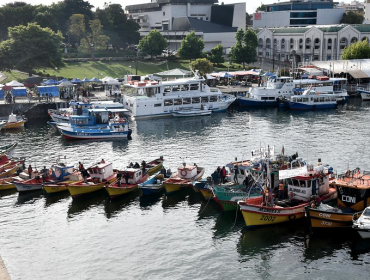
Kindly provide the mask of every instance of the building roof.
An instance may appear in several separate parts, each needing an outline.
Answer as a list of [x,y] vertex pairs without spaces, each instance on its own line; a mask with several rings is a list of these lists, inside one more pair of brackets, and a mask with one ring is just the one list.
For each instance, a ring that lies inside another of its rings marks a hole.
[[237,32],[237,28],[235,27],[231,27],[214,23],[208,21],[200,20],[195,18],[189,17],[179,17],[173,19],[172,27],[172,31],[185,31],[194,30],[195,32],[212,33],[218,33]]
[[[341,30],[347,26],[351,26],[361,32],[370,32],[370,24],[353,25],[345,24],[342,24],[338,25],[321,25],[323,26],[318,25],[314,26],[298,27],[292,27],[272,28],[267,28],[276,34],[281,33],[304,33],[309,30],[313,27],[315,27],[325,33],[331,33],[331,32],[335,33]],[[261,28],[260,31],[262,30]]]
[[129,11],[134,12],[138,10],[147,9],[159,8],[165,4],[182,4],[193,3],[197,4],[197,5],[201,3],[204,4],[213,4],[218,2],[218,0],[157,0],[156,2],[146,3],[144,4],[128,5],[124,8]]

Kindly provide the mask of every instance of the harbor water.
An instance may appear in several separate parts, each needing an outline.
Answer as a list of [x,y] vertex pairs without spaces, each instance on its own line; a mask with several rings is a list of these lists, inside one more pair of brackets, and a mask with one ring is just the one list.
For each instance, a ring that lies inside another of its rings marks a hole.
[[[240,212],[222,213],[216,202],[204,200],[200,194],[189,190],[169,195],[163,193],[150,197],[142,197],[138,191],[112,201],[104,191],[78,200],[72,200],[68,193],[51,196],[44,195],[41,191],[21,195],[13,190],[0,193],[0,254],[12,280],[107,279],[332,279],[365,279],[369,276],[370,254],[370,241],[362,240],[353,232],[328,232],[310,236],[305,219],[289,224],[282,224],[260,228],[246,229]],[[163,155],[165,166],[173,171],[183,162],[206,167],[206,175],[210,175],[216,168],[236,159],[249,159],[251,150],[270,145],[280,152],[283,146],[286,154],[297,153],[309,163],[316,164],[319,158],[338,172],[359,167],[363,170],[370,170],[369,128],[370,118],[370,103],[366,103],[357,98],[351,98],[348,104],[340,106],[334,110],[299,112],[277,109],[242,109],[234,106],[228,112],[195,118],[168,118],[133,121],[132,140],[104,141],[66,141],[46,121],[30,122],[25,130],[0,132],[0,144],[19,142],[15,156],[26,156],[26,163],[38,169],[51,166],[58,158],[67,163],[77,164],[80,160],[86,166],[98,160],[112,161],[114,168],[123,169],[130,162],[149,161]]]

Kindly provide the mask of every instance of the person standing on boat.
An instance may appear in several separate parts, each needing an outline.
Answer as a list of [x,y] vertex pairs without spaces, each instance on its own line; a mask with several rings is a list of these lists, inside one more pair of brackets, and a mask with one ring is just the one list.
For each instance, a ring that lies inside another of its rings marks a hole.
[[32,176],[32,172],[33,170],[31,165],[29,165],[28,170],[29,178],[30,180]]
[[117,185],[119,188],[121,184],[121,180],[122,176],[121,171],[118,171],[117,176]]
[[238,184],[238,173],[239,175],[238,167],[236,164],[234,167],[234,182]]
[[47,177],[48,177],[48,168],[47,170],[45,165],[42,171],[42,176],[43,182],[45,182]]
[[80,161],[79,163],[78,169],[81,173],[82,172],[84,167],[83,166],[83,165]]
[[84,183],[87,183],[87,179],[89,175],[86,169],[84,168],[82,168],[82,170],[81,175],[82,175],[84,179]]
[[127,171],[126,171],[124,175],[125,181],[127,186],[129,183],[129,175]]
[[221,183],[225,184],[226,180],[226,171],[225,166],[223,166],[220,172],[221,182]]
[[282,181],[280,181],[278,188],[278,197],[279,201],[280,199],[284,199],[284,185]]
[[161,173],[164,177],[165,179],[166,175],[166,170],[162,165],[162,170],[161,168],[160,175]]
[[218,185],[219,183],[219,173],[217,169],[211,174],[211,176],[213,181],[215,185]]

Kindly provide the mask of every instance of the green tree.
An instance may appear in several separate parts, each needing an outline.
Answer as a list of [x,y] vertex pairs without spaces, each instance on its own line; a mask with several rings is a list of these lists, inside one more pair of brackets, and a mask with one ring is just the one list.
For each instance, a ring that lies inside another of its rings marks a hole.
[[219,64],[224,62],[223,50],[223,46],[220,44],[218,44],[215,48],[211,49],[211,54],[209,58],[210,61],[215,64]]
[[194,31],[193,31],[187,35],[182,41],[181,43],[181,47],[178,51],[179,56],[183,59],[190,59],[188,60],[200,58],[203,56],[202,51],[204,48],[204,43],[202,39],[196,36]]
[[30,23],[26,26],[21,25],[9,28],[9,39],[0,43],[0,70],[9,70],[16,69],[26,71],[30,73],[33,70],[43,68],[59,68],[64,66],[62,59],[62,55],[60,47],[64,36],[59,32],[55,33],[49,28],[42,28],[38,25],[34,23]]
[[342,18],[340,22],[340,23],[349,24],[362,24],[364,20],[364,16],[360,14],[356,13],[352,11],[347,11],[349,12],[344,13]]
[[266,11],[266,6],[264,4],[260,4],[262,5],[260,6],[256,9],[256,12],[262,11]]
[[75,36],[80,39],[80,43],[79,50],[83,52],[89,52],[92,59],[95,59],[95,50],[101,50],[106,49],[108,40],[109,42],[109,37],[103,34],[102,33],[102,26],[99,20],[90,20],[89,23],[90,30],[86,30],[85,25],[85,16],[81,14],[76,14],[71,16],[70,21],[71,23],[69,27],[69,34]]
[[150,55],[151,57],[156,56],[161,54],[163,50],[167,47],[167,41],[159,31],[155,29],[154,29],[150,31],[148,35],[143,38],[139,41],[138,49],[144,54]]
[[350,45],[347,49],[347,46],[343,51],[341,57],[342,60],[359,59],[369,59],[370,57],[370,48],[369,44],[367,40],[363,40],[365,41],[359,41]]
[[212,73],[213,71],[213,66],[211,62],[208,59],[204,58],[199,58],[194,61],[191,62],[191,69],[196,70],[198,70],[200,75],[203,76],[208,73]]
[[229,55],[232,62],[243,63],[243,67],[245,67],[245,63],[252,63],[257,61],[257,53],[256,49],[258,45],[257,36],[255,32],[248,28],[245,32],[241,29],[239,29],[236,34],[236,43],[235,47],[232,47]]

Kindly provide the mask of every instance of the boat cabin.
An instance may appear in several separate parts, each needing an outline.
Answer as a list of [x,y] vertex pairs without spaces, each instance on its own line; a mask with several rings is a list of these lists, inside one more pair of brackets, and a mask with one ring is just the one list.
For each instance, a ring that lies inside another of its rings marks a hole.
[[180,178],[187,179],[191,179],[196,176],[198,171],[197,172],[197,167],[196,165],[190,166],[192,165],[186,165],[184,162],[183,165],[178,167],[178,175]]
[[88,115],[75,115],[71,116],[71,126],[86,126],[107,125],[113,122],[122,123],[126,123],[127,125],[128,120],[125,114],[129,110],[121,108],[123,109],[111,108],[113,109],[105,108],[98,109],[88,109]]
[[123,172],[121,180],[121,184],[126,184],[125,176],[125,172],[128,173],[129,179],[128,178],[128,183],[129,185],[133,185],[138,183],[142,177],[142,170],[140,167],[139,169],[135,168],[128,168]]
[[69,177],[74,171],[74,166],[67,166],[63,163],[59,162],[61,163],[59,163],[52,165],[49,171],[50,174],[51,172],[51,176],[56,180],[62,180],[66,179],[67,175]]
[[88,171],[92,179],[93,178],[98,178],[100,182],[101,181],[113,175],[113,170],[112,163],[102,162],[98,162],[100,163],[97,163],[88,168]]
[[291,102],[308,103],[322,103],[333,102],[337,102],[337,97],[330,95],[325,94],[321,94],[313,92],[314,93],[312,93],[308,95],[304,95],[292,96],[291,98]]

